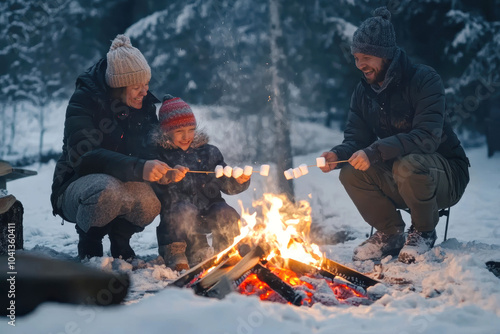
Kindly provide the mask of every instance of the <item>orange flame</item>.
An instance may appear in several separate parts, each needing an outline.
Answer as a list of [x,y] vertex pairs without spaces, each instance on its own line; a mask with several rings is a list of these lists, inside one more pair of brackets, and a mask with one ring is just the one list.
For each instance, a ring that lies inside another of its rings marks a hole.
[[256,213],[251,214],[247,211],[243,210],[242,214],[240,234],[231,247],[244,238],[249,237],[257,243],[260,241],[264,241],[269,245],[276,248],[275,254],[279,254],[282,258],[289,259],[294,259],[301,262],[313,265],[320,265],[322,255],[317,245],[307,242],[311,220],[310,213],[310,207],[308,201],[301,201],[295,205],[290,204],[284,197],[276,196],[272,194],[264,194],[263,200],[254,202],[254,207],[260,206],[262,209],[263,221],[259,222]]

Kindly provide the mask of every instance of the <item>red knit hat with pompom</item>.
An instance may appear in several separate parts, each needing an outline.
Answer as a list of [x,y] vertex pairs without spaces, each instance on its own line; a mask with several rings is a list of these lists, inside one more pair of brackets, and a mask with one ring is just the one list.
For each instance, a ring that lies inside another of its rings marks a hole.
[[180,98],[178,97],[173,97],[169,95],[164,96],[162,105],[159,111],[159,119],[162,129],[167,132],[183,127],[190,126],[196,126],[196,120],[194,115],[189,105]]

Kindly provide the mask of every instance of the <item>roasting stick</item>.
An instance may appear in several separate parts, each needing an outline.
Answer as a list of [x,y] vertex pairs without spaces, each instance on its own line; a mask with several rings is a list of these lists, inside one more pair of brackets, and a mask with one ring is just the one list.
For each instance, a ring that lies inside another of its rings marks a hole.
[[[325,163],[330,164],[344,163],[349,162],[349,160],[339,160],[341,161],[327,162]],[[307,167],[317,167],[317,165],[307,165]]]
[[[186,172],[189,173],[199,173],[206,174],[215,173],[215,171],[193,171],[190,170]],[[252,173],[255,173],[260,174],[260,172],[258,171],[252,171]]]
[[[214,171],[195,171],[190,170],[186,172],[189,173],[200,173],[204,174],[215,173]],[[169,168],[171,169],[167,169],[170,170],[178,170],[174,168]]]
[[285,171],[284,170],[284,175],[287,180],[296,179],[304,175],[308,174],[308,168],[311,167],[316,167],[320,168],[326,166],[326,164],[335,164],[349,162],[349,160],[343,160],[331,162],[326,162],[326,161],[325,157],[320,157],[316,158],[316,164],[314,165],[310,165],[302,164],[299,166],[295,168],[291,168]]
[[[221,177],[224,175],[228,177],[234,176],[233,177],[237,178],[244,174],[248,176],[253,173],[257,173],[263,176],[268,176],[270,167],[268,164],[261,165],[261,166],[259,171],[254,171],[252,166],[245,166],[245,168],[235,167],[234,169],[229,166],[224,167],[220,165],[216,166],[215,171],[204,171],[188,170],[187,173],[210,174],[215,173],[217,178]],[[169,170],[173,170],[176,168],[172,168]]]

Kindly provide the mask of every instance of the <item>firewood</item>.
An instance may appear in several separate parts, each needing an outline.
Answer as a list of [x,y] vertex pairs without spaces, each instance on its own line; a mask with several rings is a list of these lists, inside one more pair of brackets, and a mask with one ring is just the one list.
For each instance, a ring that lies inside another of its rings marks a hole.
[[[260,246],[256,246],[255,248],[246,255],[233,267],[229,271],[223,275],[226,278],[231,282],[239,278],[245,273],[251,269],[260,262],[260,260],[265,254]],[[207,289],[213,285],[223,277],[214,275],[213,279],[206,277],[202,280],[199,283],[202,288]],[[219,278],[216,281],[215,278]]]
[[[189,270],[175,281],[168,285],[183,288],[190,282],[198,275],[212,267],[218,265],[222,262],[227,261],[228,257],[227,253],[231,252],[229,251],[224,254],[219,253],[208,259],[200,263],[194,267]],[[239,250],[241,255],[240,247],[247,246],[248,239],[242,239],[233,247]]]
[[232,283],[228,280],[226,276],[223,276],[217,283],[205,292],[205,296],[212,298],[222,299],[228,294],[234,290],[233,287]]
[[260,264],[257,264],[252,271],[256,274],[259,279],[264,282],[272,289],[277,293],[282,296],[285,300],[296,306],[301,306],[303,297],[300,293],[296,292],[292,287],[277,276],[268,269]]
[[342,265],[334,261],[324,257],[322,265],[322,269],[330,273],[343,278],[356,285],[365,289],[371,286],[373,286],[381,282],[365,275],[355,270],[348,267]]
[[[202,273],[203,271],[208,269],[218,264],[217,257],[219,255],[214,255],[214,256],[200,263],[186,272],[176,280],[168,285],[169,286],[184,287],[198,275]],[[226,260],[224,256],[221,260]]]
[[221,263],[216,267],[209,273],[199,281],[200,286],[204,289],[213,285],[216,283],[239,262],[242,258],[238,255],[234,255]]

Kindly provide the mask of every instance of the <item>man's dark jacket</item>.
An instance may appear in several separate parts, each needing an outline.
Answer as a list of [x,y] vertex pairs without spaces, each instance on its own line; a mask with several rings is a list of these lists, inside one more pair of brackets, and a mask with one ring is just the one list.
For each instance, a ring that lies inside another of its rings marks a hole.
[[82,176],[95,173],[103,173],[113,176],[122,181],[143,181],[143,168],[146,160],[139,158],[145,156],[148,142],[148,134],[158,122],[155,104],[160,101],[149,92],[144,98],[142,110],[131,108],[118,100],[110,98],[110,88],[105,81],[105,73],[107,66],[107,59],[102,59],[79,77],[76,82],[76,89],[69,102],[66,112],[63,141],[62,154],[56,165],[53,179],[51,199],[54,214],[62,215],[56,203],[59,197],[71,183]]
[[413,153],[422,154],[438,153],[447,159],[453,172],[460,176],[458,188],[464,189],[469,180],[468,167],[469,163],[461,144],[453,130],[446,113],[444,88],[441,78],[433,68],[423,65],[415,65],[410,62],[404,51],[399,50],[397,59],[393,60],[385,79],[391,82],[383,89],[377,93],[363,78],[357,86],[352,96],[344,137],[343,143],[330,149],[337,154],[339,160],[348,160],[353,153],[359,150],[364,150],[372,164],[394,161],[396,158]]

